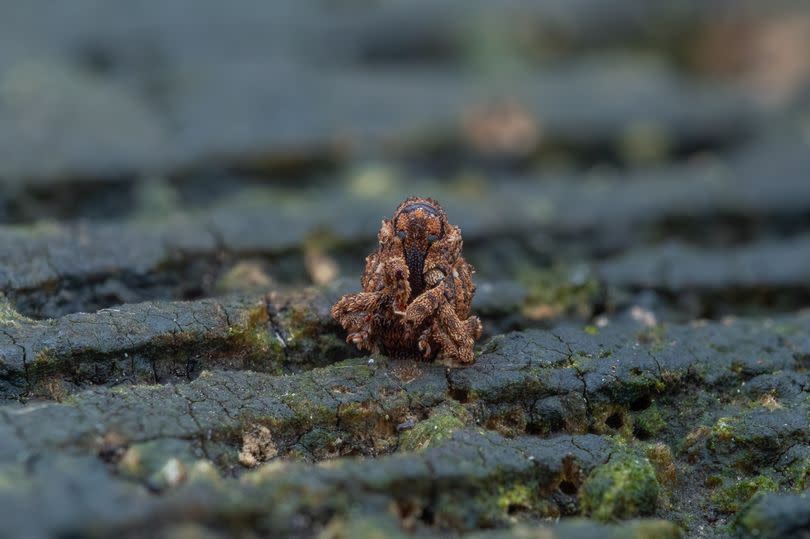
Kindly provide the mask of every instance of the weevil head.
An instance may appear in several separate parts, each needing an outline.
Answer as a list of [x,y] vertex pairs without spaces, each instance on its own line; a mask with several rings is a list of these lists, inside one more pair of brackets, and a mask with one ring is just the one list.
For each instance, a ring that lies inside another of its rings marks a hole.
[[409,269],[412,292],[416,294],[423,289],[422,277],[425,259],[432,245],[443,237],[445,232],[446,214],[440,205],[433,199],[412,197],[405,200],[397,209],[393,218],[394,229],[403,246],[403,252]]

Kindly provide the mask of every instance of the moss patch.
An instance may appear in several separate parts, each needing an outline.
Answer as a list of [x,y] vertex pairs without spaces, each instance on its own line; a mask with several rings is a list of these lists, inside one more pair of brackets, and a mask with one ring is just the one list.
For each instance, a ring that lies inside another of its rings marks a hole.
[[527,287],[528,293],[524,309],[524,314],[531,319],[542,319],[553,318],[563,315],[573,315],[585,318],[590,316],[593,312],[593,307],[601,294],[602,288],[599,282],[587,266],[554,266],[550,268],[533,268],[522,271],[518,276],[518,280]]
[[[342,405],[339,410],[339,418],[341,430],[347,434],[353,440],[369,450],[376,452],[386,452],[396,446],[396,426],[400,416],[406,414],[404,403],[399,407],[383,408],[375,402],[371,401],[353,402]],[[397,395],[390,395],[393,404],[397,399]]]
[[670,488],[674,487],[677,481],[677,469],[675,465],[672,453],[669,447],[663,443],[657,443],[648,447],[645,452],[648,459],[655,469],[656,476],[660,484]]
[[723,441],[729,441],[734,439],[734,419],[729,417],[720,417],[711,428],[711,437],[716,440]]
[[450,438],[453,432],[464,427],[469,418],[468,412],[462,407],[458,405],[447,405],[436,408],[427,419],[419,422],[411,429],[403,432],[400,439],[400,448],[405,451],[420,451],[432,446],[435,446]]
[[659,494],[659,484],[653,467],[647,458],[626,454],[614,458],[609,462],[594,469],[581,487],[581,501],[583,513],[601,521],[621,520],[643,515],[650,515],[656,511]]
[[720,512],[725,513],[736,513],[752,496],[758,492],[769,492],[776,491],[778,487],[775,481],[763,475],[758,476],[729,482],[729,484],[720,488],[713,493],[710,499],[715,508]]
[[241,323],[233,325],[228,328],[228,340],[232,347],[244,354],[247,362],[262,360],[276,360],[282,358],[284,354],[284,344],[272,335],[269,327],[270,321],[266,305],[262,302],[245,313]]
[[613,404],[609,404],[595,407],[592,413],[593,417],[592,430],[599,434],[617,435],[626,440],[631,440],[633,433],[633,418],[628,412],[625,406]]
[[486,426],[489,429],[494,430],[507,437],[514,437],[520,435],[525,434],[527,427],[528,419],[524,409],[519,405],[507,405],[494,408],[487,419]]
[[510,487],[501,487],[497,503],[499,508],[503,511],[509,513],[513,513],[518,510],[523,509],[530,509],[534,504],[536,496],[533,490],[527,484],[516,484]]
[[[314,362],[324,364],[341,357],[346,357],[357,351],[343,341],[343,331],[331,326],[325,327],[323,313],[319,313],[319,308],[313,302],[318,294],[314,289],[306,289],[283,299],[270,294],[271,309],[275,305],[275,311],[270,313],[273,322],[277,324],[279,333],[276,340],[289,361],[295,357],[307,362]],[[336,334],[332,329],[339,330]]]
[[657,406],[653,405],[648,408],[639,412],[634,415],[634,431],[636,435],[642,438],[648,438],[656,436],[665,428],[666,424]]
[[805,457],[807,458],[797,460],[787,468],[785,475],[789,483],[790,487],[799,492],[803,491],[810,488],[810,457]]
[[19,322],[31,322],[31,320],[19,314],[13,306],[4,295],[0,292],[0,327],[16,326]]

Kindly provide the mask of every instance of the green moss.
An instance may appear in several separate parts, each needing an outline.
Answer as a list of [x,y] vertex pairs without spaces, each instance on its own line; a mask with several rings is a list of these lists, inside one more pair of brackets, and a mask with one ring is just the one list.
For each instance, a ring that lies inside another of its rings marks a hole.
[[519,405],[506,405],[494,408],[491,412],[491,415],[487,418],[486,425],[487,428],[498,432],[504,436],[512,438],[526,433],[528,418],[526,413],[523,407]]
[[253,362],[263,362],[259,370],[268,371],[267,364],[269,362],[282,360],[285,356],[286,345],[271,332],[269,327],[270,321],[266,306],[263,302],[243,314],[240,323],[229,326],[227,339],[231,347],[238,353],[242,354],[246,363],[245,368],[251,368]]
[[527,287],[528,293],[524,308],[524,314],[533,319],[551,318],[562,315],[572,315],[587,317],[592,314],[594,305],[597,301],[601,293],[601,285],[589,269],[585,266],[568,267],[564,266],[554,266],[550,268],[532,268],[521,271],[518,275],[518,280]]
[[[706,447],[715,454],[729,458],[729,464],[749,475],[756,474],[763,463],[776,448],[789,443],[789,440],[780,440],[774,437],[770,430],[755,427],[749,410],[743,410],[739,416],[719,418],[711,428]],[[790,433],[791,438],[796,434]]]
[[62,401],[68,398],[68,392],[64,393],[58,388],[66,389],[64,376],[67,372],[77,377],[77,365],[69,359],[59,358],[49,348],[44,348],[37,353],[33,360],[27,366],[27,374],[31,382],[29,389],[35,394],[52,396],[56,400]]
[[776,491],[778,487],[775,481],[762,475],[751,478],[746,478],[738,480],[730,481],[728,485],[721,487],[712,494],[710,499],[712,503],[719,512],[726,513],[736,513],[752,496],[758,492],[767,492]]
[[654,395],[660,394],[671,388],[666,382],[659,377],[659,374],[651,369],[630,369],[629,373],[619,378],[616,384],[612,384],[607,388],[610,393],[612,403],[636,408],[639,402],[647,401],[651,401]]
[[629,415],[626,407],[614,404],[606,404],[608,405],[595,406],[592,411],[593,421],[591,426],[594,432],[600,434],[604,434],[617,435],[626,440],[633,439],[633,423],[632,416]]
[[653,466],[646,458],[626,454],[616,456],[609,462],[594,469],[583,484],[581,491],[581,501],[583,513],[601,521],[621,520],[643,515],[650,515],[656,511],[659,494],[659,485]]
[[[382,408],[376,402],[367,401],[363,402],[355,402],[341,405],[339,409],[339,422],[341,430],[355,440],[361,442],[365,446],[373,448],[377,451],[387,451],[396,445],[396,426],[398,422],[395,415]],[[396,399],[396,395],[391,397]]]
[[366,401],[360,402],[350,402],[342,405],[338,411],[341,427],[349,431],[354,431],[371,430],[378,419],[382,412],[373,402]]
[[[761,492],[756,492],[733,518],[728,528],[732,536],[750,538],[754,537],[775,538],[788,537],[785,528],[779,529],[782,520],[795,518],[788,513],[770,510],[771,506],[765,497],[774,496]],[[800,529],[796,528],[792,536],[803,537],[795,533]]]
[[647,437],[653,437],[660,433],[666,426],[666,424],[659,409],[654,405],[652,405],[644,410],[639,412],[634,415],[634,427],[637,434]]
[[534,504],[536,498],[535,489],[531,488],[525,484],[516,484],[509,487],[501,487],[499,493],[497,504],[500,509],[505,512],[514,512],[516,508],[530,509]]
[[[559,517],[559,510],[556,504],[545,495],[541,486],[534,480],[511,482],[498,486],[494,499],[496,508],[493,514],[490,509],[484,511],[490,515],[485,521],[495,523],[502,522],[506,519],[522,513],[530,515],[534,518],[554,518]],[[483,505],[490,506],[492,499]]]
[[518,476],[508,474],[493,477],[474,488],[465,491],[449,489],[439,493],[433,507],[435,516],[434,525],[438,528],[461,530],[476,527],[497,527],[514,521],[515,518],[530,519],[558,518],[560,514],[559,508],[536,478],[522,475]]
[[339,456],[340,452],[340,448],[344,440],[345,436],[340,433],[328,428],[314,428],[301,436],[298,443],[308,451],[312,455],[319,459],[327,459]]
[[0,326],[8,327],[17,325],[21,322],[30,322],[31,320],[19,314],[13,306],[4,295],[0,292]]
[[704,484],[707,488],[713,489],[718,487],[723,484],[723,478],[716,474],[712,474],[705,479]]
[[312,306],[313,298],[313,290],[307,289],[298,294],[276,315],[277,321],[283,330],[283,341],[276,339],[287,354],[287,359],[299,358],[303,361],[311,361],[327,363],[331,359],[347,356],[353,348],[349,348],[342,335],[337,335],[330,331],[325,331],[322,318]]
[[677,480],[677,471],[671,450],[665,443],[657,443],[647,447],[645,451],[646,456],[655,469],[656,476],[660,484],[670,488],[674,487]]
[[806,458],[798,460],[789,466],[785,472],[788,485],[796,491],[801,492],[809,488],[810,488],[810,457],[806,457]]
[[317,333],[320,329],[310,318],[310,313],[307,305],[292,305],[287,308],[282,315],[282,319],[285,323],[288,334],[287,340],[290,345],[294,345],[299,340]]
[[435,446],[450,438],[454,431],[465,427],[465,423],[469,420],[469,414],[459,405],[438,407],[431,413],[430,417],[417,423],[413,428],[402,433],[400,439],[400,448],[405,451],[420,451],[432,446]]
[[287,423],[288,428],[295,432],[299,432],[312,429],[316,426],[334,423],[336,416],[335,411],[326,406],[312,401],[310,397],[315,391],[314,386],[312,392],[304,390],[300,392],[283,395],[280,399],[293,411],[294,415]]
[[[409,396],[403,391],[387,391],[383,404],[374,399],[345,402],[336,407],[333,401],[318,400],[317,395],[323,390],[317,383],[318,379],[334,377],[334,370],[345,371],[348,367],[352,368],[351,382],[361,384],[360,380],[373,375],[373,369],[367,366],[363,357],[320,369],[316,369],[299,378],[300,385],[295,392],[285,393],[280,398],[293,412],[292,416],[275,422],[270,418],[259,418],[270,429],[281,436],[292,436],[312,454],[324,457],[336,456],[342,443],[358,444],[378,452],[391,450],[397,443],[397,425],[407,413]],[[350,392],[351,388],[334,386],[332,390]]]
[[721,441],[726,441],[733,440],[734,436],[734,419],[729,417],[721,417],[716,422],[711,429],[710,435],[712,440]]
[[44,348],[37,353],[30,367],[41,372],[52,372],[56,369],[53,368],[57,358],[55,357],[49,348]]

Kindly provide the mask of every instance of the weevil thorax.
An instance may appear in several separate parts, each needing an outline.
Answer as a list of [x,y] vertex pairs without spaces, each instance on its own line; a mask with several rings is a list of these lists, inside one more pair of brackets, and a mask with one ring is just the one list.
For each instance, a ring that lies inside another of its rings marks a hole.
[[424,290],[424,280],[423,276],[425,260],[432,244],[443,236],[445,216],[443,209],[436,202],[429,199],[411,198],[401,204],[394,216],[394,229],[403,246],[403,252],[409,271],[409,279],[411,290],[411,296],[414,297]]

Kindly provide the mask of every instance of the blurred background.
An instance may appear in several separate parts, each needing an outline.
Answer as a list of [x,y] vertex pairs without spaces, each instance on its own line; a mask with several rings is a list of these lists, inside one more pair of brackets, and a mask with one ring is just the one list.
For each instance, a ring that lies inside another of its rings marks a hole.
[[407,195],[435,196],[464,233],[466,257],[478,268],[476,309],[486,318],[488,333],[571,318],[601,325],[611,316],[632,317],[641,323],[796,310],[810,303],[810,5],[797,1],[691,0],[652,2],[645,0],[568,0],[510,1],[446,0],[218,1],[31,0],[0,2],[0,289],[23,315],[41,319],[151,299],[193,299],[240,290],[334,284],[356,289],[364,257],[374,246],[379,223]]

